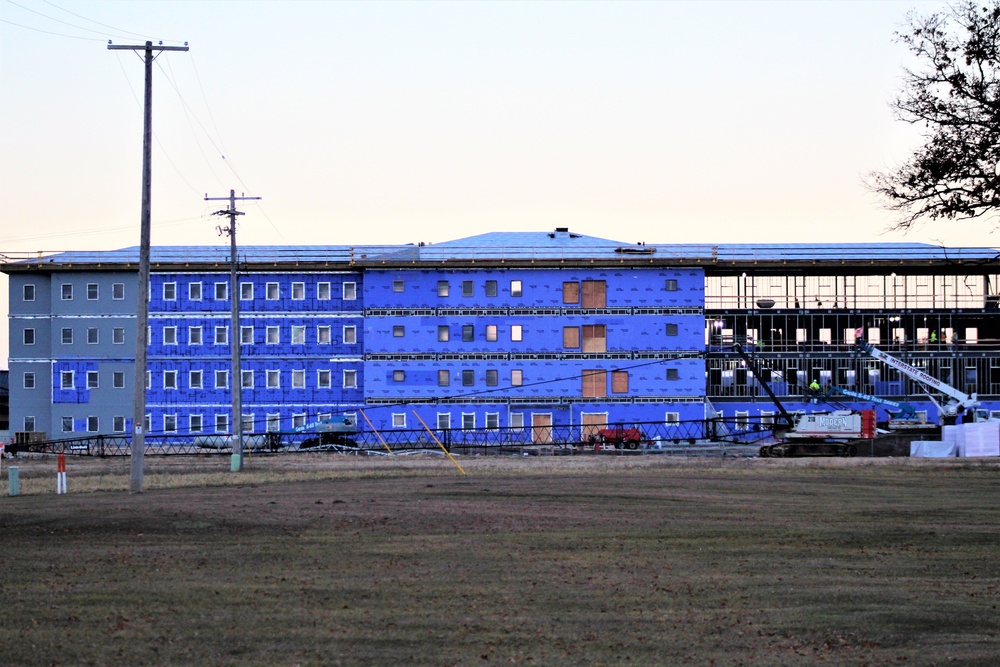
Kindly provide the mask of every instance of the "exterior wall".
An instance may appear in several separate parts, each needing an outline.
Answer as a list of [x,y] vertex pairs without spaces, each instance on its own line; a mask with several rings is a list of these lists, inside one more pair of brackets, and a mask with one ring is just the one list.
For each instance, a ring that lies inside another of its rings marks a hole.
[[[366,372],[365,395],[373,422],[397,428],[420,428],[413,411],[430,427],[486,426],[488,414],[499,427],[531,423],[532,415],[550,415],[554,425],[579,425],[583,413],[606,413],[609,422],[664,421],[666,412],[683,413],[686,419],[704,419],[704,364],[700,357],[704,349],[703,274],[700,269],[616,269],[571,267],[564,269],[369,270],[366,274]],[[603,325],[606,333],[604,352],[583,352],[583,345],[565,346],[564,329]],[[582,299],[566,304],[563,283],[604,282],[606,299],[602,307],[584,307]],[[597,371],[606,373],[603,391],[584,397],[584,376]],[[615,392],[611,372],[628,373],[628,390]]]
[[[241,370],[252,378],[252,385],[243,387],[242,404],[246,433],[292,429],[297,422],[308,423],[323,415],[357,410],[363,403],[364,370],[363,283],[361,272],[302,273],[255,273],[239,275],[240,329],[250,328],[251,343],[241,345]],[[231,311],[228,273],[158,273],[151,275],[149,371],[150,381],[147,402],[151,433],[175,432],[181,435],[231,431]],[[201,416],[201,427],[192,431],[191,415]],[[226,374],[224,385],[216,386],[216,371]],[[293,375],[301,373],[303,387],[293,387]],[[201,386],[192,386],[192,372],[201,374]],[[345,328],[354,328],[354,342],[345,339]],[[352,374],[356,387],[345,386],[345,376]],[[200,329],[201,343],[193,342],[192,331]],[[329,338],[320,339],[322,328],[328,328]],[[268,386],[269,372],[277,386]],[[216,329],[225,334],[217,343]],[[302,337],[293,341],[293,332]],[[328,383],[320,383],[327,373]]]

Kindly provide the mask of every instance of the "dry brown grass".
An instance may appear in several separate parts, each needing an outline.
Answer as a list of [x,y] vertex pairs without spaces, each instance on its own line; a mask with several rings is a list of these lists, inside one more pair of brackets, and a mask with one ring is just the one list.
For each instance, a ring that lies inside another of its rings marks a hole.
[[0,498],[0,536],[2,547],[0,665],[330,665],[670,664],[777,665],[994,664],[1000,652],[996,606],[1000,597],[998,462],[889,460],[685,460],[645,457],[462,458],[464,477],[443,457],[358,458],[318,456],[250,459],[244,473],[229,473],[229,459],[147,459],[146,493],[127,494],[128,461],[69,461],[69,496],[55,496],[55,463],[48,460],[19,460],[23,496]]

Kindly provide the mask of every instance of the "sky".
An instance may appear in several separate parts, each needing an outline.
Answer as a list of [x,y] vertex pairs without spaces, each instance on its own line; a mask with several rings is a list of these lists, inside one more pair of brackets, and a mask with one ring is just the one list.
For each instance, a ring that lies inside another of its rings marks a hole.
[[[203,201],[230,193],[262,198],[240,204],[239,244],[371,244],[445,241],[492,231],[546,231],[557,228],[628,243],[924,242],[954,246],[997,246],[993,221],[929,222],[906,234],[888,231],[895,218],[864,186],[865,174],[899,165],[920,142],[919,130],[895,119],[890,105],[911,56],[894,38],[911,10],[923,14],[946,9],[945,3],[908,1],[656,2],[353,2],[0,0],[0,254],[81,249],[112,249],[138,245],[141,198],[143,62],[136,52],[107,50],[107,43],[189,45],[189,52],[162,52],[153,70],[152,245],[229,244],[217,231],[224,202]],[[7,310],[7,279],[0,275],[0,309]],[[6,317],[0,326],[0,350],[7,351]]]

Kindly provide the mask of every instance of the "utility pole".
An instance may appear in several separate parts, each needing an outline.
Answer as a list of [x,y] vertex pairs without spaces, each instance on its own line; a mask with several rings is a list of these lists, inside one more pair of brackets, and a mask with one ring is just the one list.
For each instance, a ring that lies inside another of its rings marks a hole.
[[133,432],[130,454],[130,493],[139,493],[143,491],[146,390],[148,330],[149,275],[150,269],[151,183],[152,92],[152,65],[155,51],[189,51],[188,46],[154,46],[150,40],[143,46],[113,45],[109,42],[107,49],[112,50],[144,50],[145,56],[144,120],[140,249],[140,263],[138,281],[136,333],[136,351],[134,375]]
[[240,313],[238,287],[236,227],[236,217],[245,213],[236,210],[236,201],[259,200],[260,197],[235,196],[235,192],[231,189],[229,198],[211,198],[206,194],[204,201],[230,201],[229,210],[216,211],[213,215],[227,215],[230,219],[229,227],[217,227],[220,234],[227,233],[230,238],[231,255],[230,259],[231,269],[230,291],[231,307],[231,332],[230,336],[232,359],[231,363],[232,427],[233,441],[233,471],[242,470],[243,462],[242,394],[241,347]]

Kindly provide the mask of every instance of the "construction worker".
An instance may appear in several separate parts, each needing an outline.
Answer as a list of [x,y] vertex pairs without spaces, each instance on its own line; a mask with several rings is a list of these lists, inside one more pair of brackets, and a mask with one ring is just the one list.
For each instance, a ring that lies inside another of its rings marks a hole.
[[814,378],[809,385],[808,389],[812,397],[812,403],[817,404],[820,391],[820,385]]
[[935,345],[938,341],[938,335],[936,331],[932,331],[930,335],[930,343]]

